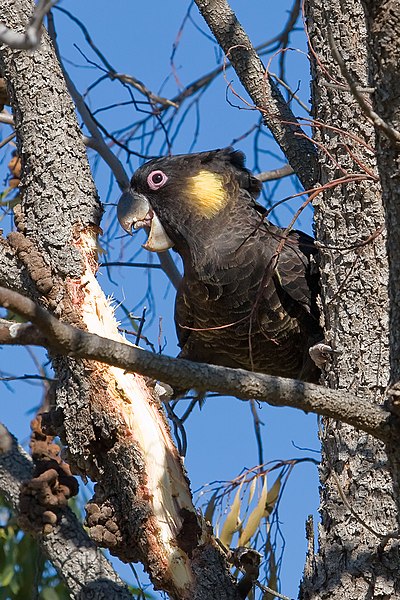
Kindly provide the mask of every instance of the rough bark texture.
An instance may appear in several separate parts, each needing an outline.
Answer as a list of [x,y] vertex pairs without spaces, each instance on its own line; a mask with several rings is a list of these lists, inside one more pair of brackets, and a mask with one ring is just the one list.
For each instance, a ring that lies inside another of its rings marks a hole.
[[266,402],[273,406],[287,406],[337,419],[388,443],[397,435],[399,421],[390,411],[381,406],[376,406],[362,396],[300,381],[246,371],[242,369],[222,367],[159,355],[118,341],[83,331],[60,321],[29,299],[13,291],[0,287],[0,305],[23,317],[31,323],[17,324],[0,320],[0,343],[16,345],[30,344],[43,346],[63,355],[94,360],[120,368],[129,373],[140,373],[149,377],[169,383],[174,387],[184,385],[200,391],[213,391],[243,399]]
[[14,250],[4,239],[0,239],[0,284],[5,287],[24,293],[29,285],[29,278],[25,272],[24,274],[22,265],[19,261]]
[[[25,262],[25,267],[37,289],[35,294],[41,297],[41,301],[65,319],[77,322],[78,317],[71,302],[66,293],[64,282],[67,278],[79,278],[82,268],[82,257],[73,242],[74,228],[80,229],[98,223],[101,210],[92,181],[72,102],[66,93],[63,77],[56,65],[53,49],[44,39],[39,51],[27,55],[22,51],[12,51],[6,47],[2,51],[2,67],[9,86],[23,167],[21,182],[22,208],[19,213],[17,223],[20,233],[13,236],[13,246],[18,257]],[[58,394],[61,405],[63,396],[67,396],[69,401],[65,408],[66,420],[85,422],[75,417],[80,411],[87,416],[89,398],[87,389],[78,391],[82,386],[66,379],[63,375],[68,367],[68,361],[63,359],[58,364],[57,375],[63,379]],[[13,29],[22,31],[31,14],[32,6],[30,2],[17,3],[10,2],[3,5],[3,17]],[[33,251],[42,257],[42,264],[30,261]],[[82,381],[83,365],[79,365],[78,379]],[[68,438],[73,454],[76,446],[73,439]],[[36,284],[45,280],[47,285]]]
[[[115,599],[127,600],[132,597],[125,585],[119,578],[110,564],[101,552],[89,538],[87,534],[70,509],[65,508],[61,510],[60,522],[55,531],[48,535],[39,535],[38,540],[46,555],[57,569],[63,576],[75,598],[90,598],[94,600]],[[20,505],[21,484],[32,476],[33,466],[30,458],[11,435],[1,425],[0,430],[0,489],[6,490],[6,498],[18,516]]]
[[[181,600],[221,598],[238,600],[238,592],[219,550],[193,506],[188,482],[158,402],[142,378],[105,365],[52,356],[57,379],[56,404],[62,419],[47,423],[68,445],[70,467],[98,481],[94,498],[88,509],[88,522],[92,537],[124,560],[141,560],[155,584]],[[66,91],[64,80],[51,44],[45,32],[38,50],[28,53],[3,47],[0,54],[2,71],[8,83],[23,168],[21,179],[21,208],[16,214],[17,232],[11,233],[8,240],[32,281],[35,299],[65,321],[115,339],[118,335],[113,312],[94,276],[96,265],[96,238],[101,212],[71,100]],[[2,18],[10,28],[22,32],[33,9],[31,0],[7,0],[2,3]],[[213,573],[213,578],[206,576],[205,563]]]
[[[371,68],[370,79],[375,88],[373,99],[374,109],[383,120],[400,133],[400,80],[399,76],[400,54],[399,32],[400,28],[400,0],[364,0],[368,33],[368,45]],[[377,162],[383,190],[382,196],[386,212],[387,234],[387,246],[390,269],[389,282],[390,312],[390,348],[391,380],[393,384],[400,380],[400,218],[400,147],[389,140],[383,132],[377,129]]]
[[[372,178],[369,182],[354,183],[325,192],[316,203],[316,236],[321,245],[325,324],[328,342],[342,352],[328,371],[326,381],[328,386],[364,394],[371,402],[382,403],[389,378],[389,359],[387,279],[388,271],[384,235],[378,234],[385,220],[379,185]],[[398,541],[392,539],[382,548],[378,548],[383,536],[397,529],[397,510],[387,456],[381,443],[338,422],[325,420],[322,434],[323,460],[320,472],[322,485],[321,502],[320,551],[307,563],[301,593],[301,599],[334,599],[396,598],[400,590]],[[365,169],[377,173],[374,151],[375,139],[374,130],[349,92],[338,90],[337,84],[346,85],[332,56],[329,41],[329,31],[356,84],[365,88],[372,84],[368,60],[364,12],[360,0],[334,0],[328,4],[313,0],[307,2],[307,24],[311,45],[316,55],[312,59],[313,84],[312,93],[315,118],[320,122],[343,129],[343,134],[324,127],[316,128],[316,138],[331,154],[320,152],[322,185],[343,174],[339,166],[348,172],[359,173]],[[371,236],[369,243],[350,249]]]

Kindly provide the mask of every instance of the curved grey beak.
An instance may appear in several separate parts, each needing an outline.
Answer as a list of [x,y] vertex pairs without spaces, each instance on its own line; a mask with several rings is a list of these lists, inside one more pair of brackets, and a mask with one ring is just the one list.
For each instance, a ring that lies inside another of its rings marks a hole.
[[173,247],[174,244],[166,233],[158,217],[145,196],[136,192],[126,191],[120,197],[117,208],[117,214],[120,225],[126,232],[132,235],[133,231],[142,228],[150,230],[147,242],[142,247],[153,252],[161,252]]
[[[135,224],[145,221],[151,207],[144,195],[131,193],[130,191],[125,191],[120,198],[117,207],[117,217],[122,228],[128,233],[132,235],[132,229],[138,229]],[[144,224],[139,226],[145,226]],[[150,227],[150,222],[148,224]]]

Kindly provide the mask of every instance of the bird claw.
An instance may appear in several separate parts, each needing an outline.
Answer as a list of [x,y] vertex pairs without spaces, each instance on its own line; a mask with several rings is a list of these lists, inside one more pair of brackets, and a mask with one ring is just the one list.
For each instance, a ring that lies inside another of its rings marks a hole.
[[338,354],[339,352],[333,349],[330,345],[320,342],[309,348],[309,354],[311,358],[316,365],[318,367],[322,369],[326,364],[330,358],[334,354]]

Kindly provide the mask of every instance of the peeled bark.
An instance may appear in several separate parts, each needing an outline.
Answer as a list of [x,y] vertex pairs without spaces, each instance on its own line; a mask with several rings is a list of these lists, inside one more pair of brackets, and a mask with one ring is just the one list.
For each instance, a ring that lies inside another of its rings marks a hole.
[[[346,172],[371,175],[366,182],[355,182],[327,190],[315,202],[316,236],[321,245],[321,266],[326,339],[340,353],[328,370],[325,383],[331,387],[361,393],[373,403],[383,403],[389,378],[388,297],[387,287],[388,269],[384,230],[385,219],[375,153],[375,130],[358,105],[332,54],[332,46],[336,47],[357,87],[364,89],[377,84],[371,73],[368,56],[366,23],[361,2],[357,0],[332,1],[327,5],[315,0],[308,0],[306,9],[307,25],[312,50],[312,93],[315,119],[318,123],[315,130],[315,138],[328,152],[320,151],[321,181],[323,185]],[[385,536],[398,528],[396,499],[393,488],[391,465],[383,444],[339,422],[325,419],[322,432],[323,458],[320,470],[321,482],[321,523],[319,531],[319,553],[309,559],[302,585],[301,599],[325,599],[395,598],[400,589],[398,541],[391,539],[379,546]],[[392,454],[395,448],[389,445],[388,449]],[[368,101],[368,93],[362,92]]]
[[[103,364],[76,360],[54,355],[52,360],[57,380],[56,394],[57,418],[48,425],[60,434],[67,446],[70,465],[73,470],[97,481],[94,498],[88,508],[88,523],[92,538],[125,561],[142,561],[155,586],[182,600],[221,598],[237,600],[238,594],[224,559],[207,528],[193,507],[189,485],[181,461],[173,444],[163,411],[152,388],[147,387],[143,378]],[[37,51],[27,52],[3,47],[1,51],[1,68],[8,83],[22,162],[21,188],[22,204],[16,215],[17,231],[9,235],[9,241],[30,277],[34,290],[30,295],[63,320],[87,330],[126,342],[118,333],[113,311],[95,279],[97,264],[97,235],[102,211],[91,176],[82,137],[57,59],[45,31]],[[11,29],[22,31],[33,9],[30,0],[7,0],[2,3],[2,18]]]

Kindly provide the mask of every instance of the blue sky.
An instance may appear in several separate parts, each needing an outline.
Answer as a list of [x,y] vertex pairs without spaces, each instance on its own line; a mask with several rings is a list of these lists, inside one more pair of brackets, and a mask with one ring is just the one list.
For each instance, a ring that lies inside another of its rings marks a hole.
[[[86,25],[94,42],[118,73],[131,74],[156,93],[171,99],[185,86],[221,64],[222,56],[194,5],[179,37],[179,32],[190,4],[185,1],[168,2],[155,0],[151,3],[116,0],[112,3],[102,0],[62,1],[59,6],[70,11]],[[248,99],[232,70],[226,70],[226,78],[220,76],[212,83],[197,106],[190,108],[181,124],[173,126],[170,132],[174,154],[226,146],[237,140],[235,147],[245,151],[249,168],[266,170],[283,165],[281,153],[265,129],[256,140],[254,134],[241,138],[259,122],[259,114],[228,93],[232,106],[227,101],[227,82],[231,82],[238,93]],[[196,408],[186,425],[189,445],[185,463],[194,491],[207,482],[233,479],[246,467],[257,465],[257,447],[249,404],[232,398],[210,398],[201,411]],[[155,270],[112,268],[109,274],[102,268],[98,277],[106,292],[140,315],[145,304],[148,310],[148,320],[143,333],[157,345],[159,321],[162,317],[162,339],[167,342],[164,352],[173,356],[178,352],[173,322],[174,292],[163,273]],[[280,505],[279,518],[285,545],[281,570],[281,592],[296,598],[305,556],[304,524],[308,514],[316,511],[318,504],[317,467],[310,463],[296,465],[289,479]],[[289,409],[278,409],[264,405],[258,410],[263,423],[262,436],[265,461],[319,456],[310,450],[319,450],[316,417]],[[83,93],[104,74],[95,66],[101,62],[87,45],[79,28],[65,14],[55,11],[55,20],[62,57],[78,89]],[[115,205],[119,192],[104,164],[91,152],[90,157],[100,195],[107,208],[102,226],[105,234],[102,242],[108,260],[129,260],[139,251],[142,233],[132,239],[124,237],[115,220]],[[93,111],[112,106],[95,114],[109,130],[117,131],[141,119],[140,104],[125,104],[132,99],[128,91],[117,81],[103,80],[97,83],[87,96],[87,102]],[[256,0],[235,0],[231,4],[255,45],[274,37],[286,21],[291,2],[283,0],[279,3]],[[2,382],[1,420],[25,443],[29,436],[30,411],[40,403],[41,389],[37,383]],[[306,104],[309,97],[309,69],[300,22],[290,41],[291,50],[286,53],[286,79]],[[2,348],[0,354],[2,372],[17,374],[37,372],[35,361],[45,361],[45,353],[35,351],[35,359],[24,349]],[[156,154],[166,152],[165,135],[161,130],[148,145],[133,139],[129,146],[134,152]],[[277,185],[265,186],[265,200],[275,202],[299,189],[295,181],[286,180]],[[277,209],[273,218],[286,226],[298,204],[293,201]],[[114,147],[130,174],[144,161],[133,154],[128,161],[125,152]],[[312,219],[311,211],[307,209],[296,226],[310,232]],[[152,257],[142,250],[136,259],[147,263]],[[271,71],[279,73],[279,55],[271,63]],[[304,111],[293,102],[294,114],[304,115]],[[7,217],[1,225],[6,229],[11,222]],[[126,566],[122,572],[130,579],[131,573]],[[135,101],[142,101],[143,97],[134,92]],[[8,133],[4,126],[0,133],[4,138]],[[148,295],[149,277],[152,294]],[[259,152],[253,152],[258,142]],[[182,108],[182,115],[190,102]]]

